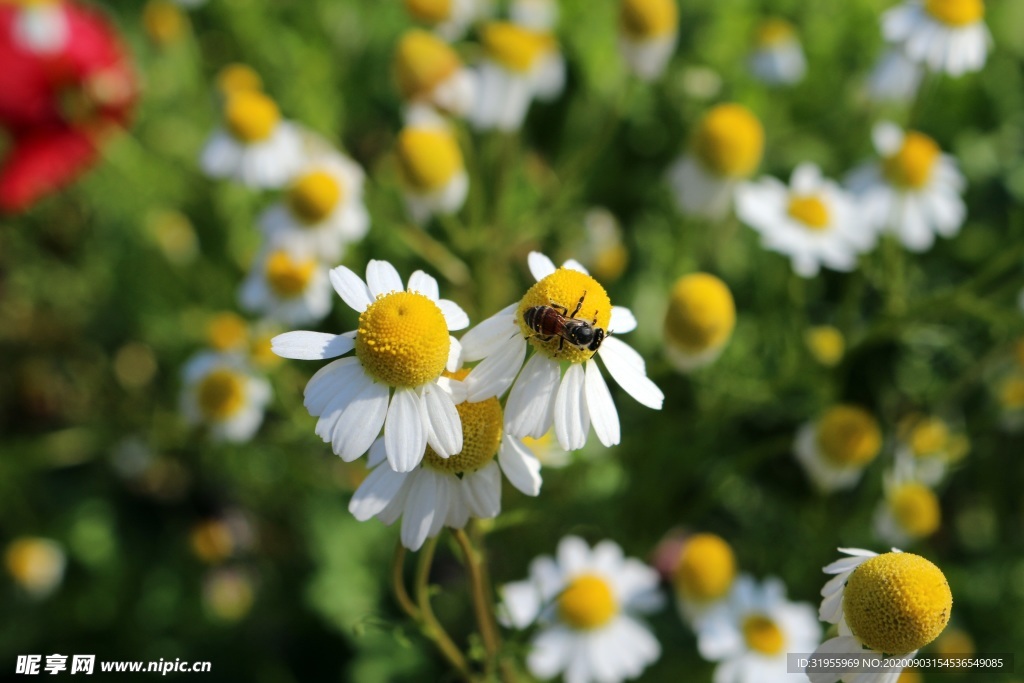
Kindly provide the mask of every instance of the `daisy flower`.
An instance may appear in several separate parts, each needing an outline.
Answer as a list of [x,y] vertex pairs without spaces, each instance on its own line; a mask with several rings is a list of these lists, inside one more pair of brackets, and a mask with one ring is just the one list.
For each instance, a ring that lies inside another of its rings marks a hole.
[[414,222],[425,223],[432,215],[456,213],[463,205],[468,194],[469,180],[462,154],[453,131],[444,121],[428,110],[417,108],[412,111],[409,122],[399,134],[396,146],[396,153],[407,209]]
[[[952,605],[952,595],[945,577],[939,568],[925,558],[896,550],[880,555],[867,550],[839,548],[847,556],[826,566],[824,572],[833,576],[821,591],[823,598],[819,612],[822,621],[838,625],[839,635],[824,642],[815,652],[816,656],[830,657],[852,655],[879,657],[891,655],[912,657],[918,650],[933,641],[944,629],[950,617]],[[899,668],[882,672],[860,672],[854,677],[852,671],[835,671],[808,673],[811,683],[835,683],[840,680],[861,683],[894,683],[901,673]]]
[[462,61],[453,48],[434,34],[420,29],[413,29],[406,32],[400,39],[396,53],[395,70],[399,89],[403,98],[410,102],[422,102],[454,115],[463,116],[470,110],[475,100],[476,85],[473,73],[463,65]]
[[[647,378],[644,361],[634,349],[610,334],[633,331],[637,324],[630,310],[612,306],[605,289],[576,261],[568,261],[557,269],[549,258],[537,252],[530,252],[528,263],[536,282],[521,299],[470,330],[462,339],[464,362],[482,361],[467,380],[470,401],[501,395],[512,386],[506,405],[506,424],[513,435],[541,438],[553,424],[556,436],[563,450],[575,450],[584,447],[591,425],[604,446],[619,444],[620,426],[617,410],[594,356],[599,355],[614,380],[639,403],[654,409],[661,409],[663,392]],[[539,306],[551,313],[561,310],[565,318],[580,320],[589,336],[574,343],[544,328],[537,332],[526,322]],[[535,351],[523,367],[528,346]],[[563,377],[563,364],[569,365]]]
[[247,347],[249,334],[248,325],[244,318],[232,312],[222,312],[212,316],[206,324],[205,336],[207,344],[214,350],[220,352],[242,352]]
[[39,55],[52,55],[62,52],[68,43],[71,30],[62,0],[42,0],[26,1],[22,0],[13,2],[15,15],[11,28],[13,41],[26,51]]
[[224,109],[224,127],[215,131],[208,140],[201,154],[200,163],[204,173],[213,178],[219,179],[232,178],[252,188],[266,189],[283,187],[299,169],[303,160],[303,143],[301,134],[294,124],[282,120],[277,104],[263,93],[251,90],[233,92],[227,99]]
[[677,608],[683,620],[697,631],[706,618],[724,605],[732,588],[736,574],[736,560],[731,546],[719,536],[708,533],[698,533],[684,539],[671,568],[671,579],[675,592]]
[[458,39],[464,35],[468,26],[480,16],[484,9],[482,0],[404,0],[404,4],[407,11],[414,19],[431,27],[433,31],[446,40],[450,41]]
[[858,220],[852,200],[836,183],[823,177],[817,165],[804,162],[793,171],[788,188],[773,177],[765,177],[756,182],[742,185],[736,191],[736,211],[740,219],[760,234],[763,247],[790,257],[794,271],[804,278],[816,276],[822,265],[834,270],[851,272],[856,266],[858,255],[874,248],[877,235],[875,230],[865,226]]
[[716,219],[724,218],[731,206],[734,192],[741,181],[751,176],[760,163],[764,145],[764,131],[761,123],[751,111],[739,104],[723,104],[711,109],[698,124],[688,152],[679,158],[669,169],[668,180],[681,212]]
[[239,289],[239,303],[245,310],[266,316],[283,324],[302,324],[321,321],[329,312],[331,307],[330,285],[326,269],[310,249],[278,239],[269,243],[257,258]]
[[571,454],[560,448],[557,443],[553,430],[550,430],[538,438],[527,436],[520,439],[544,467],[557,469],[567,467],[572,461]]
[[622,230],[618,220],[608,209],[598,207],[588,210],[583,220],[584,238],[579,246],[580,260],[595,276],[605,280],[616,280],[624,273],[629,260],[629,252],[622,239]]
[[396,269],[386,261],[370,260],[365,282],[343,265],[330,271],[330,281],[343,301],[359,314],[358,328],[340,335],[301,331],[285,333],[272,339],[273,352],[285,358],[308,360],[336,358],[355,350],[355,355],[335,360],[321,369],[310,379],[305,390],[305,405],[312,416],[319,417],[315,431],[344,461],[352,461],[367,451],[384,428],[384,448],[389,465],[397,472],[410,472],[419,465],[428,446],[443,459],[463,450],[463,433],[456,405],[464,400],[463,383],[442,377],[444,369],[457,370],[460,351],[459,343],[448,333],[468,326],[468,317],[456,303],[440,298],[436,280],[422,271],[413,272],[406,290]]
[[751,576],[741,576],[736,582],[724,607],[701,623],[698,633],[698,649],[706,660],[719,662],[714,674],[714,683],[784,683],[795,680],[788,670],[787,653],[810,653],[820,644],[821,630],[814,607],[810,604],[787,601],[785,585],[779,579],[769,578],[759,585]]
[[258,224],[269,241],[279,241],[308,250],[322,260],[335,261],[340,258],[346,244],[362,239],[368,230],[370,219],[363,201],[364,172],[358,165],[345,155],[333,151],[312,157],[290,183],[283,200],[271,206],[260,217]]
[[841,331],[837,327],[826,325],[810,327],[804,334],[804,341],[811,354],[818,363],[827,367],[834,367],[840,363],[845,355],[846,341]]
[[676,47],[678,36],[678,7],[675,0],[621,0],[619,15],[619,50],[629,70],[641,80],[652,81],[661,76]]
[[864,221],[880,230],[894,233],[908,250],[922,252],[931,248],[936,234],[950,239],[958,233],[967,214],[961,195],[966,183],[953,157],[944,153],[933,139],[920,132],[902,130],[892,123],[884,122],[876,125],[873,131],[874,145],[882,161],[862,165],[852,172],[846,184],[860,198]]
[[882,434],[877,421],[871,414],[859,407],[848,405],[838,405],[830,408],[816,421],[806,423],[798,431],[794,446],[794,455],[817,489],[824,493],[852,487],[857,483],[864,468],[877,457],[882,445]]
[[[463,528],[470,518],[494,518],[501,510],[501,473],[518,489],[529,496],[537,496],[541,487],[540,463],[523,443],[503,429],[502,410],[496,397],[479,402],[460,402],[456,407],[462,425],[463,447],[460,452],[446,458],[441,457],[428,446],[418,467],[409,472],[396,472],[387,465],[384,442],[379,438],[370,449],[368,464],[373,470],[353,496],[348,509],[360,522],[375,517],[389,525],[402,516],[401,538],[403,546],[417,551],[426,539],[437,535],[443,527]],[[469,371],[462,370],[445,376],[462,381]]]
[[66,555],[61,545],[53,540],[36,537],[19,537],[10,542],[5,551],[4,558],[7,571],[17,584],[35,599],[44,598],[53,593],[63,580],[66,563]]
[[265,407],[270,402],[272,395],[271,387],[268,381],[250,370],[237,355],[202,351],[185,364],[183,371],[184,383],[180,400],[182,413],[188,423],[205,425],[214,439],[235,442],[244,442],[250,440],[263,421]]
[[757,79],[768,85],[792,85],[798,83],[804,78],[807,67],[806,59],[797,33],[793,25],[781,18],[770,18],[760,22],[755,35],[755,49],[749,59],[750,69]]
[[916,97],[924,72],[920,65],[907,57],[901,49],[896,48],[887,50],[878,61],[869,78],[867,92],[870,99],[880,102],[891,102],[906,103],[912,101]]
[[556,25],[560,14],[557,0],[513,0],[509,8],[509,19],[514,23],[529,29],[540,31],[551,31]]
[[884,498],[877,507],[874,518],[874,529],[877,536],[887,543],[906,545],[913,541],[925,538],[933,534],[939,529],[941,522],[941,510],[938,497],[931,488],[915,478],[910,463],[904,460],[897,460],[892,470],[886,473],[883,480],[884,490]]
[[984,0],[909,0],[887,11],[882,18],[882,28],[885,39],[901,48],[911,60],[926,64],[933,72],[944,72],[955,77],[965,73],[980,70],[984,65],[992,38],[984,21],[985,7]]
[[634,616],[656,611],[662,603],[657,572],[637,560],[624,557],[620,547],[610,541],[601,541],[592,550],[580,537],[568,536],[559,543],[556,558],[542,556],[531,562],[529,579],[505,585],[501,591],[507,620],[513,627],[523,629],[535,624],[539,626],[526,659],[527,667],[534,676],[545,680],[562,673],[567,683],[613,683],[637,677],[660,656],[660,645],[646,625]]
[[242,92],[262,92],[263,84],[260,75],[250,66],[240,63],[231,63],[221,68],[215,79],[215,90],[223,105],[232,95]]
[[965,457],[970,449],[970,444],[965,434],[954,431],[946,421],[938,417],[913,414],[901,421],[897,431],[896,460],[910,472],[913,478],[929,486],[935,486],[943,479],[950,466]]
[[694,273],[679,278],[672,288],[664,325],[665,353],[667,358],[676,369],[685,373],[713,363],[721,354],[733,331],[736,319],[735,303],[727,285],[717,277],[704,273]]

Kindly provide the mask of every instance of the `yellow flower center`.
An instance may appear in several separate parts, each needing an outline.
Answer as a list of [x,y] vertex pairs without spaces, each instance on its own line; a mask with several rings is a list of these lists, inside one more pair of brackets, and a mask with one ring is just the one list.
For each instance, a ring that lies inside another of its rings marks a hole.
[[930,535],[938,529],[941,521],[941,512],[937,496],[930,488],[915,482],[902,485],[894,490],[889,497],[888,504],[892,514],[901,528],[910,536],[914,538],[922,538]]
[[449,18],[451,14],[453,0],[405,0],[405,5],[406,9],[416,20],[431,24],[439,23]]
[[685,352],[696,353],[722,346],[729,338],[734,328],[736,320],[735,304],[730,290],[718,277],[703,273],[695,273],[681,277],[673,286],[665,321],[665,333],[668,341]]
[[1024,408],[1024,377],[1012,377],[1004,381],[1000,389],[999,396],[1000,401],[1004,408],[1012,409],[1014,410]]
[[693,143],[693,152],[708,169],[721,176],[732,178],[748,177],[757,167],[761,160],[764,144],[764,131],[760,122],[749,109],[737,104],[723,104],[712,109],[702,120],[698,126]]
[[225,111],[225,118],[228,129],[235,138],[243,142],[250,143],[260,142],[269,138],[280,121],[280,112],[275,102],[261,92],[253,91],[237,91],[230,94]]
[[424,192],[436,191],[446,186],[464,167],[463,157],[454,136],[448,131],[439,129],[407,128],[399,134],[397,150],[400,172],[406,183],[416,190]]
[[788,215],[803,224],[807,229],[817,232],[826,231],[830,226],[830,213],[827,205],[820,197],[812,195],[792,195],[789,201],[788,208]]
[[248,328],[244,319],[234,313],[226,312],[215,316],[207,325],[207,339],[211,347],[219,351],[226,351],[239,349],[246,344],[248,335]]
[[594,273],[606,280],[614,280],[620,277],[624,271],[629,261],[629,252],[625,245],[618,243],[603,248],[595,255],[590,266]]
[[793,40],[796,34],[794,27],[788,21],[777,18],[770,18],[761,22],[757,29],[755,39],[758,46],[762,48],[771,48]]
[[227,419],[233,416],[242,408],[245,402],[244,377],[235,371],[223,367],[212,371],[200,380],[197,389],[197,398],[200,411],[204,418],[211,421],[218,421]]
[[268,285],[274,294],[281,298],[292,298],[298,296],[304,292],[316,270],[317,264],[316,259],[293,259],[287,252],[278,250],[272,253],[266,261],[265,272]]
[[229,527],[223,522],[219,520],[208,520],[195,525],[189,535],[190,544],[193,552],[201,561],[211,564],[217,564],[228,558],[234,550],[234,541]]
[[649,39],[671,34],[676,31],[678,23],[678,8],[675,0],[622,0],[620,11],[620,27],[625,34],[637,40]]
[[[503,413],[497,398],[491,398],[474,403],[464,402],[456,405],[463,428],[463,450],[447,459],[439,457],[428,445],[423,463],[437,470],[461,476],[465,473],[475,472],[493,460],[501,443],[503,431]],[[468,374],[468,370],[462,370],[456,373],[444,372],[445,376],[460,380],[464,379]]]
[[240,92],[258,92],[262,90],[262,81],[258,73],[251,67],[244,64],[236,63],[227,65],[221,69],[216,78],[217,89],[223,96],[230,96]]
[[947,424],[939,418],[932,417],[920,420],[912,429],[909,442],[914,455],[920,457],[944,453],[948,448],[951,437]]
[[539,330],[530,329],[523,317],[531,308],[544,306],[554,308],[558,315],[567,320],[575,313],[575,320],[603,330],[607,334],[611,313],[611,302],[604,288],[592,277],[581,272],[566,268],[559,268],[532,286],[522,298],[517,313],[517,319],[522,333],[535,349],[554,359],[565,360],[575,363],[586,361],[594,355],[594,351],[574,345],[558,334],[560,326],[552,314],[543,316],[544,322]]
[[818,444],[823,456],[834,465],[842,467],[862,467],[874,459],[880,450],[882,441],[882,435],[877,421],[868,413],[859,407],[841,405],[829,409],[818,422],[817,431]]
[[983,0],[925,0],[925,9],[933,17],[939,21],[953,27],[962,27],[978,22],[984,17],[985,9]]
[[415,292],[397,291],[381,295],[360,315],[355,344],[356,353],[363,366],[372,377],[391,386],[416,387],[436,379],[442,374],[449,354],[450,340],[447,324],[439,307],[427,297]]
[[905,189],[918,189],[923,187],[929,182],[936,164],[941,154],[941,150],[935,141],[927,135],[913,131],[907,131],[901,149],[883,161],[883,171],[888,180],[895,186]]
[[145,5],[142,18],[143,26],[148,37],[158,45],[168,45],[178,40],[185,31],[186,20],[182,11],[176,4],[163,0],[152,0]]
[[429,95],[438,85],[446,81],[462,67],[461,59],[450,46],[432,33],[417,28],[407,32],[399,42],[396,58],[396,75],[400,91],[405,98],[410,99]]
[[590,574],[582,574],[573,579],[558,598],[558,612],[561,620],[575,629],[586,630],[598,628],[608,623],[618,611],[618,606],[611,588],[606,580],[598,576]]
[[300,176],[288,190],[287,203],[293,215],[306,225],[314,225],[328,217],[343,198],[343,187],[337,178],[329,172],[322,170],[316,170]]
[[837,328],[830,326],[816,326],[809,329],[805,335],[805,341],[814,358],[823,365],[830,367],[837,365],[841,360],[845,352],[845,340],[842,334]]
[[857,567],[849,577],[844,591],[843,608],[848,625],[860,641],[873,650],[894,655],[909,653],[930,643],[943,631],[950,617],[952,605],[952,595],[948,584],[941,570],[929,561],[914,554],[893,552],[873,557]]
[[483,27],[481,39],[489,55],[500,64],[512,71],[524,73],[529,72],[543,55],[554,48],[553,38],[549,35],[533,31],[509,22],[492,22]]
[[759,653],[771,656],[780,653],[785,645],[785,636],[780,627],[771,619],[765,615],[756,614],[747,616],[743,621],[741,628],[747,647]]
[[715,600],[723,597],[729,590],[734,580],[736,569],[735,557],[729,544],[717,535],[703,533],[692,536],[683,546],[674,575],[674,584],[686,599],[704,602]]
[[55,542],[43,539],[26,537],[14,540],[7,547],[5,554],[5,562],[8,572],[20,585],[29,590],[43,590],[50,587],[57,579],[64,560],[63,554]]
[[923,683],[923,679],[920,673],[914,669],[904,669],[901,673],[896,683]]

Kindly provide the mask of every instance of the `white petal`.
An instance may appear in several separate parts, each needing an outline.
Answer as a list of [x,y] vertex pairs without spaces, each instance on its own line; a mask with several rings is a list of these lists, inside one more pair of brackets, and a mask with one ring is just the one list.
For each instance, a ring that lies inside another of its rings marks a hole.
[[426,384],[423,390],[423,402],[429,426],[429,433],[432,437],[430,446],[442,457],[452,456],[462,451],[463,445],[462,424],[454,403],[448,393],[435,384]]
[[542,279],[555,272],[556,268],[553,262],[545,255],[539,252],[531,252],[528,256],[528,265],[531,273],[538,282]]
[[567,370],[561,382],[555,399],[554,416],[555,433],[561,447],[566,451],[581,449],[585,444],[590,425],[584,397],[584,370],[582,366],[574,363]]
[[339,392],[345,392],[350,391],[350,386],[356,379],[359,374],[365,376],[365,372],[356,357],[348,357],[333,361],[316,372],[307,383],[304,392],[304,405],[312,416],[317,417],[322,415],[327,406]]
[[439,298],[439,289],[436,279],[420,270],[412,272],[408,284],[408,291],[421,293],[436,302]]
[[618,306],[613,306],[610,320],[608,334],[614,333],[619,334],[632,332],[637,326],[637,321],[629,308]]
[[367,266],[367,279],[366,283],[372,296],[375,297],[397,291],[403,291],[404,287],[400,276],[395,268],[389,262],[381,260],[371,260]]
[[530,672],[539,679],[546,680],[555,676],[566,668],[573,651],[575,640],[574,633],[561,625],[539,632],[532,642],[526,661]]
[[498,460],[500,467],[512,485],[525,494],[532,496],[538,495],[541,487],[542,481],[540,474],[541,465],[539,461],[527,447],[517,437],[507,434],[503,437],[498,454]]
[[616,407],[596,361],[589,361],[585,364],[585,387],[586,407],[595,432],[602,444],[607,447],[620,443],[620,423]]
[[395,497],[409,475],[394,472],[390,467],[383,465],[375,468],[362,483],[354,494],[349,504],[349,511],[358,521],[366,521],[381,512]]
[[656,410],[662,407],[664,396],[660,389],[648,378],[642,368],[638,368],[632,356],[636,354],[634,350],[615,338],[606,338],[602,345],[599,354],[609,372],[615,381],[629,394],[642,405]]
[[457,405],[466,401],[468,393],[467,388],[464,382],[445,377],[439,377],[435,383],[452,398],[453,403]]
[[518,629],[522,629],[528,626],[535,620],[541,609],[542,605],[538,589],[531,580],[524,580],[503,585],[500,589],[501,600],[504,608],[503,620],[506,624]]
[[561,373],[559,363],[540,353],[535,353],[525,365],[519,379],[511,390],[505,409],[505,416],[507,427],[512,434],[521,437],[541,438],[549,429],[552,423],[555,397],[558,389]]
[[512,383],[522,366],[527,346],[526,340],[521,337],[512,337],[494,353],[486,358],[472,370],[465,380],[468,390],[468,397],[471,402],[477,402],[492,397],[502,395]]
[[386,419],[388,410],[389,388],[384,384],[372,383],[359,392],[337,417],[331,432],[331,441],[334,452],[347,462],[354,460],[367,451],[378,437]]
[[329,277],[335,290],[345,303],[357,312],[362,313],[369,306],[373,299],[367,286],[356,274],[346,267],[340,266],[330,270]]
[[898,126],[888,121],[882,121],[875,125],[872,131],[872,138],[876,149],[880,155],[887,157],[893,154],[899,150],[903,143],[904,133]]
[[[355,399],[373,384],[372,379],[362,372],[360,367],[357,373],[344,373],[348,381],[340,382],[333,382],[330,399],[326,402],[315,428],[315,433],[326,442],[333,443],[333,437],[335,425]],[[367,449],[372,442],[372,438],[367,444]]]
[[418,550],[426,539],[433,524],[436,515],[440,514],[438,496],[438,482],[434,472],[427,467],[415,474],[415,479],[411,484],[403,515],[401,531],[402,544],[411,550]]
[[422,410],[422,403],[416,392],[409,388],[397,388],[388,411],[384,429],[385,445],[389,464],[396,472],[410,472],[420,463],[425,452],[427,431]]
[[437,305],[441,310],[450,331],[460,330],[468,327],[469,323],[468,315],[453,301],[445,299],[437,300]]
[[520,303],[517,302],[506,307],[493,316],[482,321],[464,335],[460,340],[464,350],[464,362],[471,362],[479,360],[493,353],[496,348],[519,330],[516,321],[516,312]]
[[462,489],[471,512],[472,516],[480,518],[491,518],[497,516],[501,507],[501,473],[497,464],[492,461],[476,472],[465,475]]
[[457,371],[462,366],[462,347],[459,341],[452,336],[450,336],[450,347],[448,357],[446,364],[446,370],[453,373]]
[[581,273],[589,275],[589,272],[581,263],[574,259],[569,259],[563,263],[562,267],[567,269],[574,270]]
[[333,358],[344,354],[354,349],[354,341],[352,337],[347,336],[305,331],[295,331],[276,336],[271,341],[271,349],[275,354],[284,358],[308,360]]

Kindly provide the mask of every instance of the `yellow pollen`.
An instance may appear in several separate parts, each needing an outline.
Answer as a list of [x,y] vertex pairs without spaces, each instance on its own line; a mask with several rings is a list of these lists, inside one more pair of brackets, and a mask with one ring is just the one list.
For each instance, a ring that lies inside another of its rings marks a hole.
[[233,63],[222,68],[216,78],[217,88],[222,95],[229,96],[241,92],[258,92],[262,90],[262,80],[257,72],[250,66],[238,63]]
[[400,171],[405,182],[415,190],[423,192],[432,192],[444,188],[464,167],[462,154],[454,137],[450,132],[440,129],[414,128],[406,128],[398,135],[397,152]]
[[314,225],[328,217],[343,198],[343,187],[335,176],[325,170],[316,170],[300,176],[289,189],[287,199],[288,205],[294,216],[307,225]]
[[292,298],[300,295],[305,291],[317,268],[317,263],[315,259],[293,259],[286,251],[275,251],[268,257],[265,267],[265,275],[269,287],[275,295],[281,298]]
[[189,534],[189,540],[192,551],[200,560],[209,564],[217,564],[227,559],[232,553],[234,549],[234,541],[229,527],[223,522],[219,520],[206,520],[194,526]]
[[789,199],[788,210],[788,215],[803,224],[807,229],[817,232],[826,231],[830,226],[830,213],[827,205],[819,196],[806,196],[794,195]]
[[[458,475],[475,472],[491,462],[497,453],[502,437],[502,410],[497,398],[490,398],[483,401],[473,403],[465,402],[456,405],[463,428],[463,448],[461,452],[446,459],[439,457],[428,445],[424,458],[424,464],[440,471]],[[461,377],[445,372],[446,376],[462,379],[467,373],[463,372]]]
[[414,29],[407,32],[399,42],[396,58],[396,78],[403,97],[410,99],[429,96],[437,86],[446,81],[462,67],[461,61],[454,49],[431,32],[418,29]]
[[28,591],[37,592],[47,592],[59,578],[64,562],[64,555],[57,544],[50,540],[32,537],[22,537],[14,540],[7,546],[4,559],[8,572],[16,582]]
[[828,410],[820,419],[817,426],[817,441],[823,457],[838,467],[863,467],[877,456],[881,448],[882,436],[880,428],[874,417],[859,407],[844,405],[839,405]]
[[919,483],[913,482],[898,487],[889,496],[888,503],[891,513],[903,531],[913,538],[921,538],[929,536],[939,529],[941,518],[941,513],[937,496],[931,489]]
[[243,142],[252,143],[263,141],[269,138],[280,121],[280,112],[275,102],[264,94],[256,91],[237,91],[230,94],[225,111],[225,118],[228,129],[235,138]]
[[453,0],[404,0],[406,9],[413,18],[424,23],[433,24],[439,23],[449,18],[451,14]]
[[590,574],[583,574],[574,578],[557,599],[559,618],[574,629],[585,630],[598,628],[609,622],[619,610],[611,588],[606,580],[598,576]]
[[914,669],[904,669],[895,683],[923,683],[923,679],[920,673]]
[[715,276],[704,273],[694,273],[680,278],[673,287],[665,320],[665,334],[669,343],[688,353],[698,353],[724,345],[730,337],[736,322],[735,304],[731,292],[725,283]]
[[674,33],[677,29],[678,23],[678,8],[675,0],[622,0],[619,17],[621,30],[631,38],[639,40],[655,38]]
[[936,142],[928,136],[914,131],[907,131],[903,144],[899,151],[883,160],[883,170],[886,177],[893,185],[903,189],[920,189],[929,182],[941,152]]
[[426,296],[413,292],[396,291],[379,296],[360,316],[355,344],[356,353],[363,366],[372,377],[390,386],[417,387],[438,378],[442,374],[449,354],[450,340],[446,322],[440,308]]
[[187,21],[181,9],[175,3],[164,0],[152,0],[145,5],[142,18],[143,26],[148,37],[157,45],[164,46],[171,44],[180,39],[185,30]]
[[219,351],[237,350],[246,345],[248,336],[248,327],[244,319],[236,314],[229,312],[225,312],[217,315],[208,323],[206,333],[207,339],[211,347]]
[[928,13],[939,21],[953,27],[963,27],[978,22],[984,17],[985,9],[983,0],[925,0],[925,8]]
[[908,553],[891,552],[871,558],[856,568],[850,576],[844,589],[843,608],[848,625],[860,641],[871,649],[887,654],[897,655],[909,653],[930,643],[943,631],[950,617],[952,605],[952,595],[944,574],[934,564],[919,556]]
[[770,18],[761,22],[757,28],[755,39],[758,46],[762,48],[771,48],[790,41],[795,38],[796,32],[792,24],[785,20],[777,18]]
[[220,368],[212,371],[199,381],[197,389],[197,398],[200,411],[206,420],[215,421],[221,421],[229,418],[236,414],[243,406],[245,402],[244,377],[231,369]]
[[1000,388],[999,395],[999,400],[1003,407],[1011,410],[1024,409],[1024,377],[1011,377],[1003,382]]
[[947,451],[951,438],[949,428],[943,420],[935,417],[929,417],[921,420],[915,424],[910,434],[909,442],[914,455],[920,457],[941,454]]
[[837,328],[830,326],[816,326],[807,330],[805,334],[805,342],[817,362],[828,367],[833,367],[841,361],[845,352],[845,338]]
[[702,533],[690,537],[682,548],[673,579],[676,588],[686,599],[704,602],[719,599],[726,595],[732,585],[736,571],[735,557],[729,544],[717,535]]
[[743,621],[741,629],[748,648],[755,651],[769,656],[779,654],[785,646],[785,636],[780,627],[771,619],[765,615],[756,614],[747,616]]
[[492,22],[483,27],[481,37],[482,41],[489,55],[509,70],[522,73],[529,72],[544,54],[554,49],[555,45],[553,38],[549,35],[533,31],[509,22]]
[[581,272],[566,268],[558,268],[555,272],[542,279],[531,287],[522,298],[517,311],[517,319],[521,331],[535,349],[554,359],[577,363],[586,361],[594,355],[593,351],[575,346],[566,340],[559,349],[560,336],[556,335],[546,341],[545,333],[538,333],[527,326],[524,316],[529,309],[540,306],[554,307],[568,319],[573,313],[583,296],[583,304],[574,317],[608,333],[611,313],[611,302],[605,290],[594,278]]
[[764,131],[761,123],[748,108],[735,104],[723,104],[712,109],[699,123],[693,142],[693,151],[706,168],[720,176],[732,178],[748,177],[760,164],[764,145]]

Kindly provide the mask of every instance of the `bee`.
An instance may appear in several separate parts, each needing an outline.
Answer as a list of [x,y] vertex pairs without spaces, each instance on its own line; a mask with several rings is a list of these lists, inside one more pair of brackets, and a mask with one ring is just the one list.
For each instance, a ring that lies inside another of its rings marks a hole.
[[592,322],[576,319],[585,299],[586,291],[584,291],[571,315],[568,315],[568,309],[552,301],[550,306],[537,306],[527,309],[523,315],[524,322],[534,332],[534,336],[546,342],[559,337],[559,352],[563,349],[565,341],[582,350],[597,351],[606,336],[605,329],[595,326],[597,321],[596,315]]

